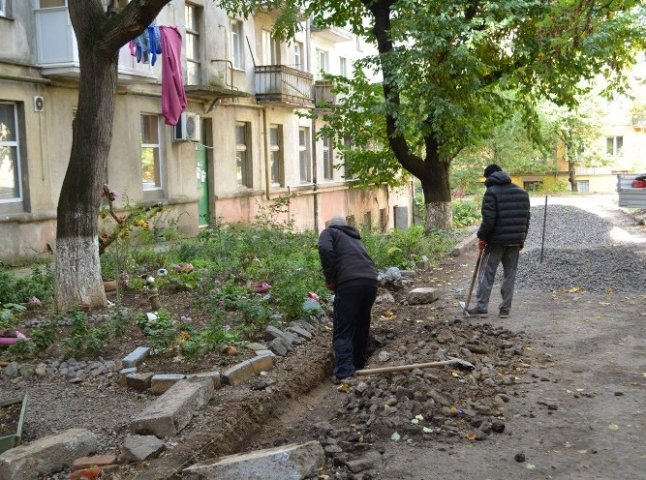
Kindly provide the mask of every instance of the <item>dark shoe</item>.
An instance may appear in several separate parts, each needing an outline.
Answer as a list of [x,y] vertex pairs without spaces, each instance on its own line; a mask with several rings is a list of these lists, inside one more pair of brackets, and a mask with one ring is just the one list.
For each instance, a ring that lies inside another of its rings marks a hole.
[[352,384],[354,380],[354,377],[350,376],[341,378],[334,375],[332,377],[332,381],[335,385],[348,384]]
[[488,316],[488,312],[486,310],[482,310],[477,307],[473,308],[467,310],[469,316],[474,317],[486,318]]
[[502,318],[508,318],[510,314],[509,310],[500,310],[499,313],[499,317]]

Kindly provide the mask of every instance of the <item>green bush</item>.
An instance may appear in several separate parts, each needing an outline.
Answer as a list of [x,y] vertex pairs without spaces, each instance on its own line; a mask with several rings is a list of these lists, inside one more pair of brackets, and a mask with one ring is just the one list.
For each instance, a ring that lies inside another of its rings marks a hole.
[[464,199],[462,200],[454,200],[452,203],[453,226],[457,228],[462,228],[479,223],[481,220],[480,204],[468,199]]
[[156,314],[156,319],[149,320],[146,314],[140,313],[136,318],[137,323],[147,336],[150,343],[150,347],[156,352],[163,352],[173,345],[177,334],[175,327],[174,329],[171,313],[164,309],[159,309]]
[[51,298],[53,290],[53,271],[51,267],[33,266],[30,276],[19,278],[4,269],[0,266],[0,304],[13,303],[17,304],[27,302],[34,296],[44,302]]

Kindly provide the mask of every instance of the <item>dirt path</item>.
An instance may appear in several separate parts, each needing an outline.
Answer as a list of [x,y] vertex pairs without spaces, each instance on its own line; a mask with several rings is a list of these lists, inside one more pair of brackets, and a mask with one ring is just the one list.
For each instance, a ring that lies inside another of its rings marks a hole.
[[[594,294],[579,290],[576,285],[555,292],[526,290],[516,291],[512,316],[504,320],[491,315],[487,320],[470,319],[470,323],[491,323],[523,334],[529,341],[522,359],[530,365],[507,390],[509,402],[504,405],[503,416],[506,428],[503,434],[490,436],[483,442],[473,442],[457,437],[438,437],[431,441],[405,443],[386,440],[373,444],[383,455],[383,462],[368,478],[345,473],[335,478],[429,479],[446,478],[453,480],[518,479],[642,479],[646,465],[643,433],[646,429],[646,339],[644,322],[646,318],[646,295],[613,291]],[[306,397],[294,400],[287,408],[289,412],[270,423],[267,430],[249,445],[250,449],[317,437],[316,423],[335,422],[345,419],[347,428],[353,427],[343,414],[344,396],[330,384],[324,384]],[[419,316],[411,319],[408,311],[398,335],[406,336],[405,323],[461,320],[455,297],[462,295],[475,263],[474,250],[456,259],[451,259],[428,277],[443,293],[443,299],[427,311],[418,311]],[[645,232],[604,198],[581,201],[563,199],[558,201],[574,204],[614,223],[613,234],[641,244],[646,240]],[[496,312],[500,294],[494,290],[489,312]],[[376,320],[375,328],[384,327],[384,320]],[[518,454],[524,455],[524,462],[516,461]],[[646,265],[644,257],[634,260]]]

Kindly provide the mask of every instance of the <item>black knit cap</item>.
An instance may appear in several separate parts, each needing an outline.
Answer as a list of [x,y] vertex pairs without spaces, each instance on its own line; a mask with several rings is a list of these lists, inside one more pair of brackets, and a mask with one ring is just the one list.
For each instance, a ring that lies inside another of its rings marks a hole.
[[491,175],[496,172],[502,171],[501,167],[496,164],[489,164],[485,169],[483,174],[485,178],[487,178]]

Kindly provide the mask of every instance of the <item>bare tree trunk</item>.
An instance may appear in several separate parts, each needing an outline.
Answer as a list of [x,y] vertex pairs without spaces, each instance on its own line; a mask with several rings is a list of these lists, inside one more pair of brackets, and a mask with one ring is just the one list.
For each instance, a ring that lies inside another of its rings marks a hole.
[[577,192],[578,190],[576,182],[576,178],[575,171],[576,166],[575,162],[569,161],[568,162],[568,179],[571,186],[571,191],[573,192]]
[[57,213],[57,220],[55,302],[58,310],[65,311],[83,304],[92,307],[104,306],[106,302],[100,267],[97,217],[101,202],[101,188],[104,183],[111,140],[117,80],[117,51],[110,55],[102,54],[86,36],[85,42],[78,41],[81,70],[79,84],[79,99],[77,112],[73,127],[73,139],[70,160],[60,195]]

